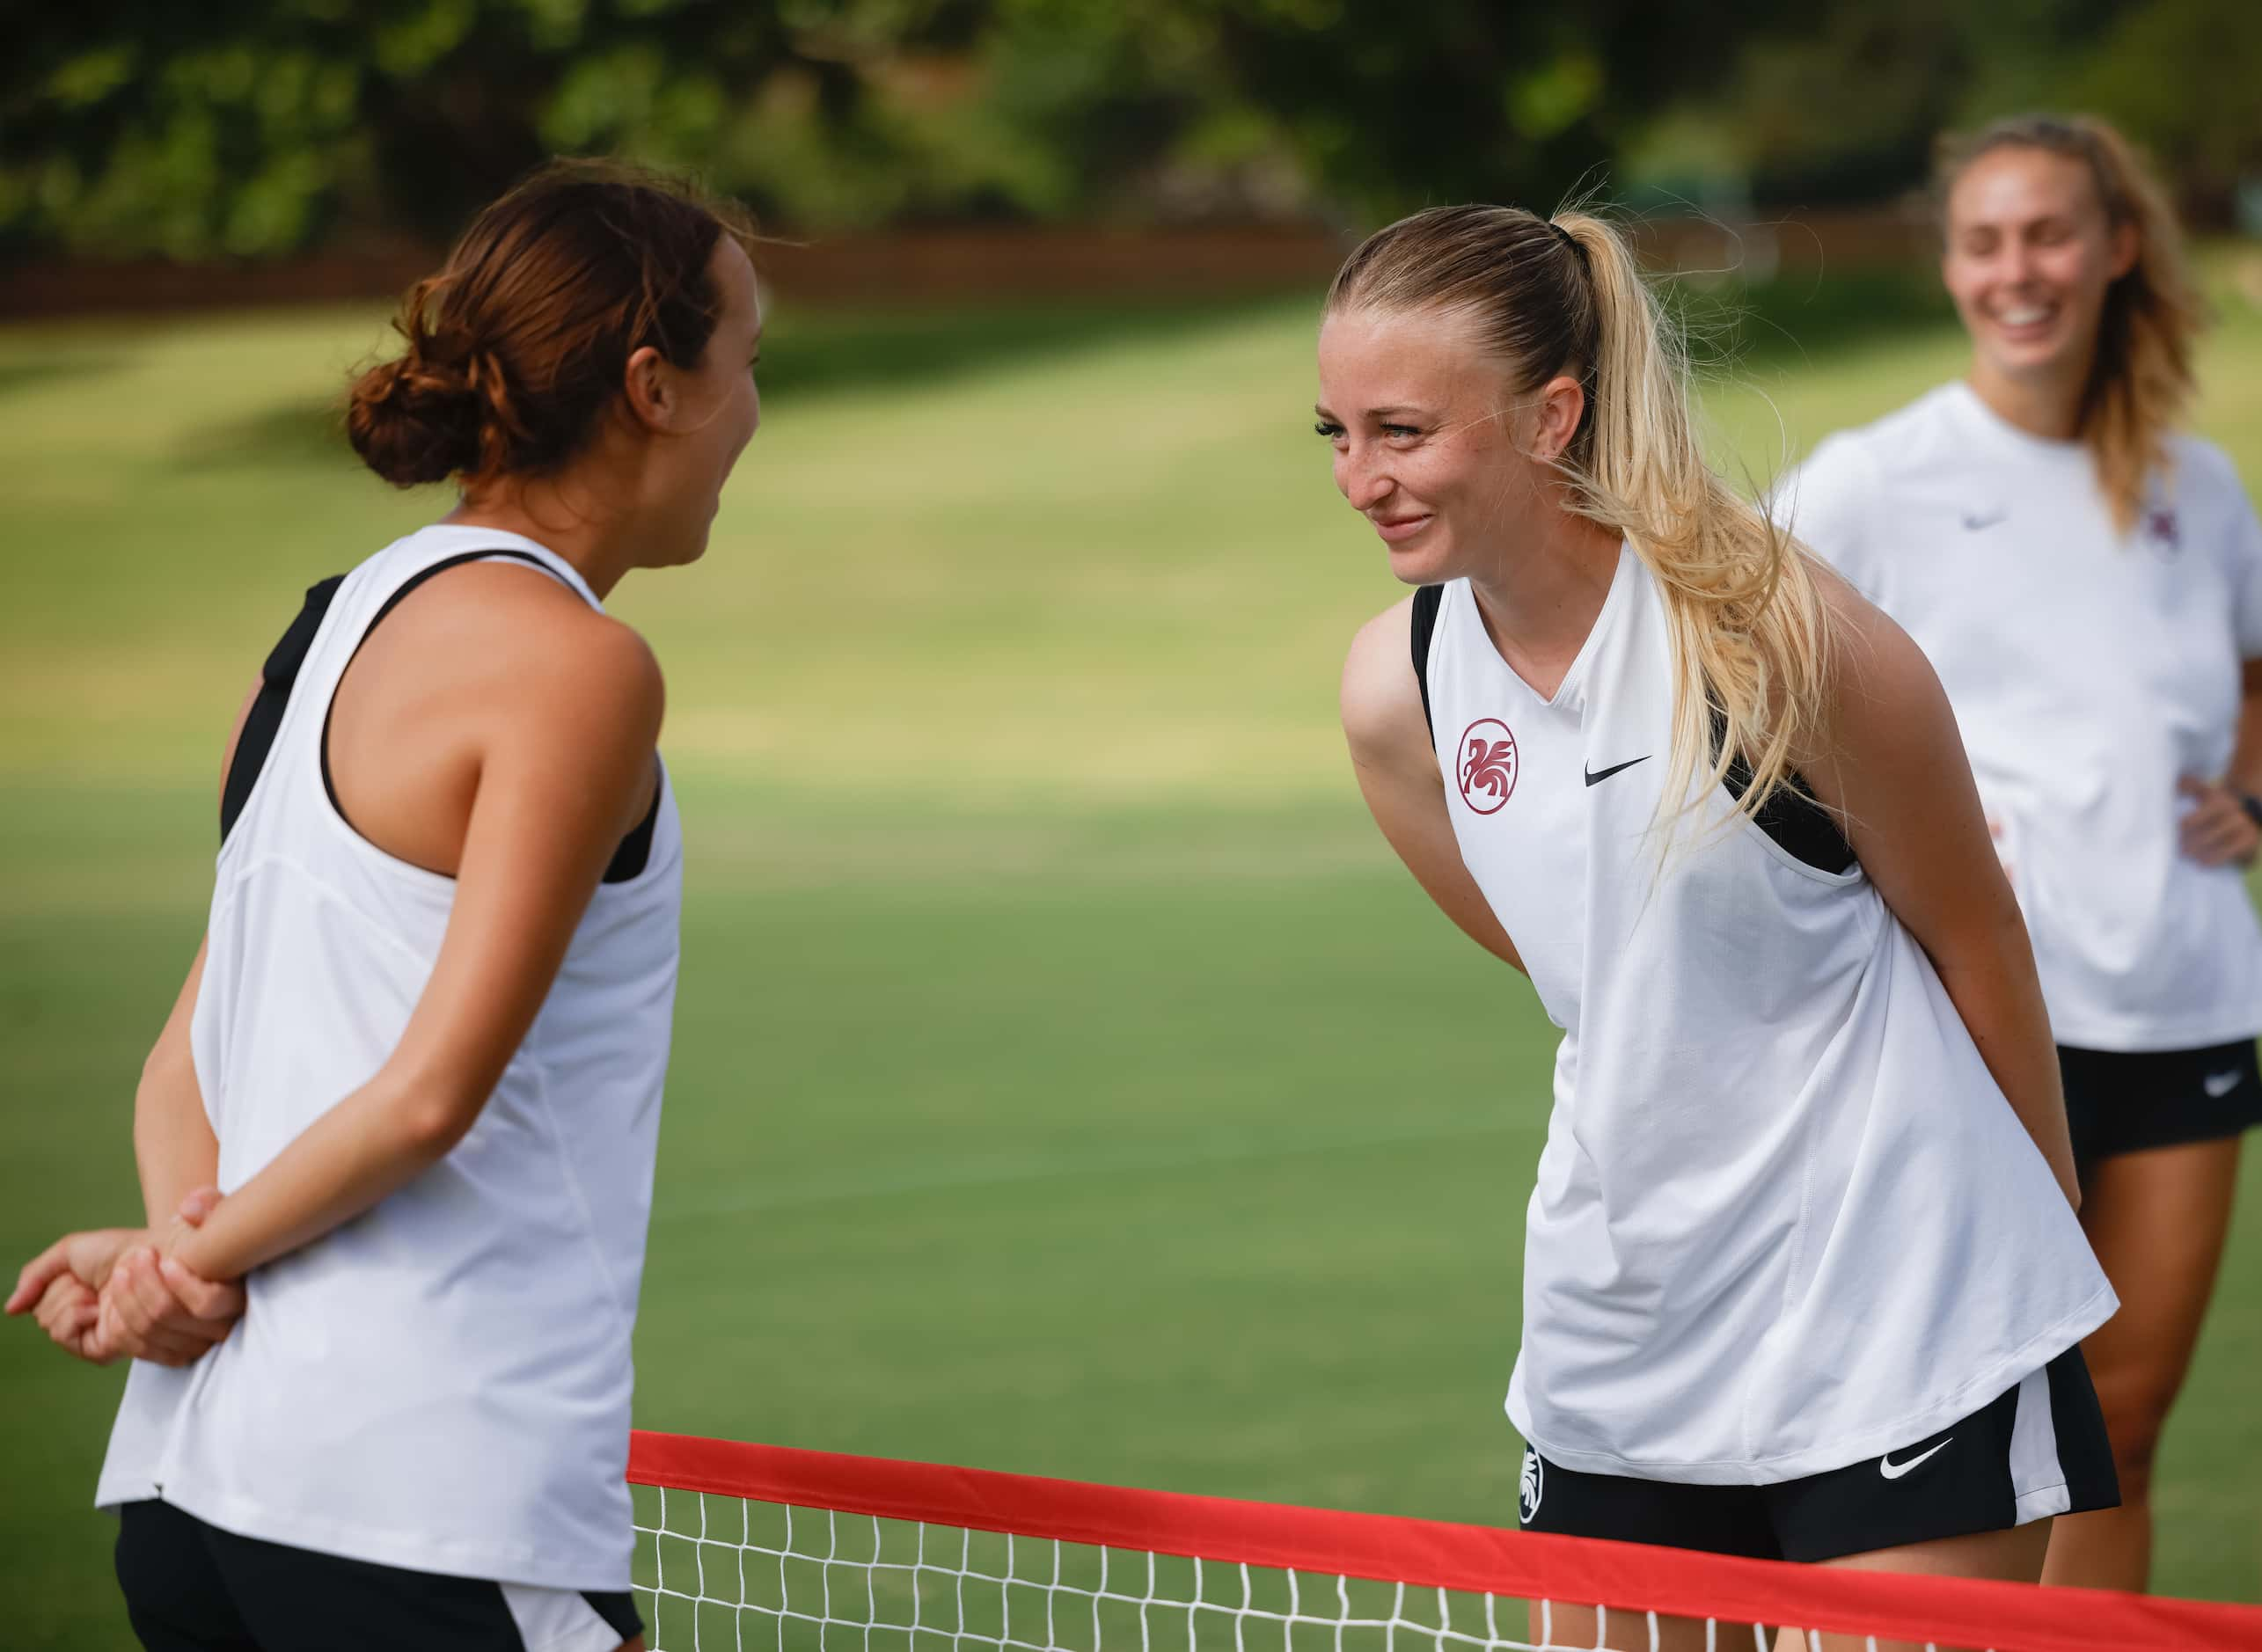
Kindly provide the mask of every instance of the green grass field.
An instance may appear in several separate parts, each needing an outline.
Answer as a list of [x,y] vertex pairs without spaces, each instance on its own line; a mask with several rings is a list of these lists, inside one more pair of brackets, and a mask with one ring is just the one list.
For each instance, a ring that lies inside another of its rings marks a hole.
[[[671,678],[668,745],[691,839],[684,983],[640,1339],[639,1422],[651,1427],[1230,1495],[1501,1523],[1513,1521],[1517,1444],[1498,1408],[1516,1340],[1520,1222],[1546,1108],[1551,1034],[1526,987],[1431,913],[1363,817],[1334,729],[1334,680],[1351,629],[1394,595],[1372,536],[1336,498],[1310,420],[1310,299],[1185,310],[773,318],[766,414],[699,568],[630,582],[616,606],[652,636]],[[303,587],[446,508],[439,495],[398,496],[356,471],[324,410],[346,366],[379,344],[380,313],[361,310],[0,330],[1,496],[11,599],[0,612],[0,1035],[7,1051],[0,1255],[25,1256],[67,1225],[126,1219],[135,1208],[128,1128],[134,1075],[195,943],[209,886],[217,751],[231,707]],[[0,1567],[14,1648],[127,1645],[91,1485],[121,1377],[65,1363],[26,1325],[0,1334]],[[1873,416],[1958,368],[1958,337],[1925,305],[1853,284],[1766,296],[1749,353],[1709,391],[1724,451],[1762,477],[1833,427]],[[2163,1474],[2160,1587],[2181,1594],[2262,1598],[2262,1173],[2257,1172]],[[2262,487],[2262,315],[2235,303],[2207,350],[2204,424]]]

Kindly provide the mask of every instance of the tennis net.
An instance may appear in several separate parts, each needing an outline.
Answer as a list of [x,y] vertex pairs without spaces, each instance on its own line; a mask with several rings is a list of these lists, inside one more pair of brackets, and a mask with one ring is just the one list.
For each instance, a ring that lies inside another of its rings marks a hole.
[[636,1434],[629,1463],[638,1509],[637,1592],[652,1652],[1504,1652],[1535,1648],[1988,1648],[2002,1652],[2137,1652],[2147,1648],[2262,1648],[2262,1609],[2164,1598],[1800,1567],[1409,1518],[1292,1507],[654,1433]]

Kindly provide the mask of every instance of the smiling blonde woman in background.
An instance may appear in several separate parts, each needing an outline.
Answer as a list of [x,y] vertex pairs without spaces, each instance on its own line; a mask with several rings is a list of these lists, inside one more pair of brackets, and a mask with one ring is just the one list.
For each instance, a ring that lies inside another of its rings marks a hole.
[[1951,149],[1944,162],[1944,279],[1973,343],[1969,373],[1881,420],[1821,443],[1789,492],[1794,530],[1905,626],[1933,662],[1955,709],[2002,859],[2025,914],[2061,1061],[2086,1231],[2124,1305],[2084,1346],[2116,1451],[2123,1506],[2061,1524],[2053,1539],[2046,1581],[2141,1590],[2149,1578],[2151,1468],[2165,1419],[2189,1366],[2229,1225],[2242,1132],[2262,1118],[2254,1037],[2262,1030],[2262,940],[2241,875],[2262,839],[2262,528],[2227,456],[2178,428],[2193,388],[2190,351],[2200,313],[2167,201],[2118,134],[2100,121],[2027,117],[2006,121]]

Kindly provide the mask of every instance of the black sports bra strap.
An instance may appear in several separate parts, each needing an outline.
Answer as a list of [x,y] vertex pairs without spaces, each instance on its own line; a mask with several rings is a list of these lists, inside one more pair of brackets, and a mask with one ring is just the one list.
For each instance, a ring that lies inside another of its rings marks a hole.
[[[443,572],[470,562],[512,559],[535,567],[571,589],[571,585],[539,557],[505,547],[490,547],[441,559],[406,579],[384,600],[363,632],[339,678],[340,682],[368,638],[411,593]],[[600,881],[605,883],[627,882],[641,874],[648,861],[659,812],[663,779],[655,784],[652,803],[643,819],[621,840]],[[352,825],[337,797],[331,772],[328,749],[329,709],[326,706],[318,750],[322,782],[332,806],[341,820]]]
[[268,655],[262,668],[260,683],[240,729],[223,783],[221,804],[221,840],[223,844],[246,804],[270,752],[299,670],[344,576],[339,574],[324,580],[309,588],[301,610]]
[[[1841,874],[1853,869],[1858,859],[1838,822],[1812,794],[1802,776],[1794,770],[1761,803],[1753,819],[1761,830],[1796,859],[1826,872]],[[1740,800],[1752,782],[1752,770],[1740,752],[1730,761],[1724,785],[1731,798]],[[1717,703],[1709,706],[1710,749],[1715,761],[1725,735],[1726,716]]]
[[[386,597],[362,633],[338,676],[340,685],[370,635],[408,596],[442,573],[471,562],[501,559],[516,559],[536,567],[561,584],[565,583],[548,565],[531,553],[499,547],[468,552],[439,559],[408,577]],[[331,803],[342,821],[347,818],[334,790],[329,761],[328,735],[333,707],[326,705],[318,744],[318,762],[323,786]]]
[[1410,614],[1410,646],[1411,660],[1422,698],[1425,724],[1429,726],[1434,742],[1434,726],[1431,715],[1428,669],[1431,643],[1442,601],[1443,587],[1438,584],[1418,588],[1414,595]]
[[356,654],[367,638],[409,595],[438,574],[467,563],[495,559],[516,559],[539,570],[569,588],[573,588],[544,560],[530,553],[501,546],[456,554],[438,560],[407,578],[384,601],[355,647]]

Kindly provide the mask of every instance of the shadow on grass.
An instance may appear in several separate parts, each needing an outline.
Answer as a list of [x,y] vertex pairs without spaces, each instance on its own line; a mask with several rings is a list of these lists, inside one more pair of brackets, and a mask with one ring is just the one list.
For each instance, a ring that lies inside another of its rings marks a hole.
[[[1292,295],[1218,301],[1104,306],[1080,303],[909,311],[794,310],[774,316],[764,341],[759,378],[768,417],[843,395],[928,389],[1005,369],[1083,353],[1146,345],[1163,351],[1263,316],[1303,307],[1316,319],[1316,296]],[[356,463],[345,437],[343,391],[323,401],[294,400],[201,430],[179,444],[172,462],[180,468],[242,465],[351,465]]]
[[[926,390],[1007,369],[1092,352],[1144,347],[1165,353],[1212,333],[1275,316],[1318,316],[1316,292],[1190,303],[988,306],[917,311],[784,310],[772,319],[758,377],[772,417],[837,396]],[[1665,300],[1688,326],[1696,361],[1709,372],[1761,363],[1817,362],[1832,352],[1952,320],[1952,311],[1929,273],[1878,271],[1750,285],[1676,281],[1665,285]],[[350,466],[355,462],[344,437],[342,393],[330,401],[291,401],[200,431],[179,447],[174,461],[183,468],[237,465]],[[8,371],[78,371],[59,361],[0,370],[0,391]]]
[[125,364],[125,359],[121,354],[81,352],[27,358],[0,363],[0,400],[56,381],[66,379],[87,380],[109,375]]
[[1236,298],[1107,305],[1070,303],[923,311],[785,311],[776,317],[765,340],[761,381],[765,397],[785,405],[829,395],[898,388],[921,388],[1083,352],[1147,345],[1163,350],[1263,318],[1302,312],[1317,324],[1317,291]]
[[360,464],[345,435],[343,396],[318,404],[296,401],[278,405],[254,414],[200,429],[182,441],[173,457],[173,468],[203,470],[217,466],[352,467]]

